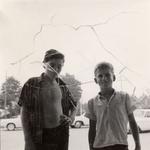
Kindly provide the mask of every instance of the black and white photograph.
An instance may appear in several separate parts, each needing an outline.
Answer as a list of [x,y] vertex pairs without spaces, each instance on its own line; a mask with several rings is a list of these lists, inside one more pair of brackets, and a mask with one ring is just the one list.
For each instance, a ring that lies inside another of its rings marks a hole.
[[0,104],[0,150],[149,150],[150,128],[150,45],[150,0],[0,0]]

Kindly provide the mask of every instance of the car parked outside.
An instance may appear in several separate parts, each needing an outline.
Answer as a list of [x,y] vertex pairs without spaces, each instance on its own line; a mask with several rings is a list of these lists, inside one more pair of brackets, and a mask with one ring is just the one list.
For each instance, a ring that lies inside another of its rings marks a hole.
[[10,114],[8,110],[2,109],[0,109],[0,119],[5,118],[5,115],[6,117]]
[[[137,123],[139,130],[139,132],[148,131],[150,131],[150,109],[136,109],[134,112],[135,119]],[[74,121],[71,126],[72,127],[77,128],[81,128],[83,126],[89,126],[89,119],[85,117],[85,113],[81,114],[83,115],[77,116],[76,116]],[[128,132],[132,132],[131,131],[128,123]]]
[[4,118],[0,120],[0,127],[3,128],[7,129],[9,131],[15,130],[17,128],[22,128],[21,119],[19,114],[18,116],[14,116],[10,118]]
[[[134,112],[135,119],[137,123],[139,130],[139,132],[148,131],[150,131],[150,109],[136,109]],[[128,127],[129,132],[131,132],[130,127],[129,129],[129,124]]]
[[83,126],[88,126],[89,124],[89,119],[85,117],[85,113],[81,114],[83,115],[76,116],[74,121],[71,126],[73,128],[81,128]]

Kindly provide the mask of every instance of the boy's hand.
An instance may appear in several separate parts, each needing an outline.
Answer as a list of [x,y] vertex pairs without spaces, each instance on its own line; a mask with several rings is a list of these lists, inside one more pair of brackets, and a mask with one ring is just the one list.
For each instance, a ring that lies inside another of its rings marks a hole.
[[137,146],[136,144],[135,150],[141,150],[141,147],[139,143]]

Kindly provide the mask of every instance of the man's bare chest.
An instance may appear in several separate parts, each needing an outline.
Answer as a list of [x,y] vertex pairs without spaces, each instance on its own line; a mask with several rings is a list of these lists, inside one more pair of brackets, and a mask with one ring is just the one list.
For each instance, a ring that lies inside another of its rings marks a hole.
[[62,95],[61,90],[58,84],[56,83],[51,84],[53,83],[46,83],[42,85],[40,94],[44,100],[45,101],[52,103],[53,101],[55,103],[56,101],[56,103],[60,101],[61,101]]

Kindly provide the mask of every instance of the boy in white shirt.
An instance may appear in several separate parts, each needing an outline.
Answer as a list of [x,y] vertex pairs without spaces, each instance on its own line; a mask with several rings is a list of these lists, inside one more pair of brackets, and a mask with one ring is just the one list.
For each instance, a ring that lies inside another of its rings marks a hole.
[[113,87],[113,83],[115,80],[114,70],[112,64],[111,64],[107,62],[103,62],[98,64],[95,68],[94,72],[95,76],[94,80],[95,80],[96,84],[98,84],[100,88],[100,91],[97,96],[88,101],[88,109],[86,113],[86,117],[88,117],[90,122],[88,138],[89,138],[89,144],[90,150],[128,150],[127,135],[127,124],[129,120],[129,122],[132,132],[135,143],[135,150],[141,150],[138,128],[134,117],[133,112],[136,108],[135,106],[131,104],[131,100],[128,94],[126,93],[114,91],[116,90]]

